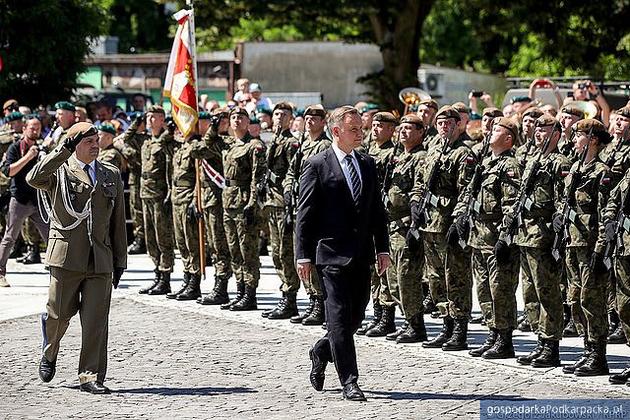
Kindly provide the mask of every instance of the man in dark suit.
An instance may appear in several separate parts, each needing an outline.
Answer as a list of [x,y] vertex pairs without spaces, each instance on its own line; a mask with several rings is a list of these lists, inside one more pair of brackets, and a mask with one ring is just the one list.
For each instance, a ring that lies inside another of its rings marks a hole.
[[365,154],[354,151],[362,142],[361,118],[357,110],[349,106],[343,106],[335,110],[330,117],[329,124],[333,139],[332,147],[308,159],[300,176],[300,193],[296,225],[296,254],[298,273],[301,279],[308,278],[314,265],[322,281],[324,292],[326,318],[328,333],[315,344],[309,354],[312,361],[310,378],[312,386],[319,391],[323,389],[326,364],[334,361],[343,389],[344,398],[350,400],[365,401],[365,397],[357,384],[358,372],[353,335],[361,325],[370,293],[370,270],[376,259],[380,275],[390,266],[387,220],[378,185],[375,161]]

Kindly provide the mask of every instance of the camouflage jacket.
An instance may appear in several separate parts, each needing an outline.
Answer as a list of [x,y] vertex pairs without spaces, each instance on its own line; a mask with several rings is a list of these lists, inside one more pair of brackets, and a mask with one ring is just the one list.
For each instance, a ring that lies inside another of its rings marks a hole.
[[610,166],[610,174],[612,187],[616,186],[630,167],[630,138],[620,143],[618,139],[615,139],[604,147],[600,152],[599,156],[600,160]]
[[191,153],[193,146],[190,141],[183,143],[177,143],[172,159],[172,177],[171,198],[173,205],[187,205],[191,203],[195,195],[196,175],[195,160]]
[[151,137],[145,132],[137,132],[138,123],[134,121],[123,134],[123,145],[121,149],[121,153],[126,160],[129,173],[129,183],[133,184],[139,181],[142,169],[141,153],[142,145]]
[[111,145],[105,149],[101,149],[99,152],[98,159],[99,161],[108,163],[112,165],[122,172],[123,161],[123,157],[121,153],[114,147]]
[[[208,146],[210,139],[210,131],[209,129],[202,140],[194,140],[189,144],[191,145],[190,152],[191,157],[195,159],[203,159],[208,166],[222,176],[224,175],[222,156],[213,155]],[[203,208],[218,206],[222,205],[222,190],[210,177],[208,172],[204,168],[205,164],[201,163],[200,172],[202,203]],[[225,137],[226,141],[230,137]]]
[[266,154],[266,166],[267,170],[265,178],[266,185],[264,186],[266,192],[264,206],[277,207],[284,207],[283,190],[283,183],[290,168],[290,164],[297,151],[300,146],[299,142],[288,129],[273,138],[267,147]]
[[427,152],[422,145],[418,145],[408,152],[404,151],[399,155],[394,158],[394,168],[391,177],[391,182],[387,194],[389,200],[386,207],[390,222],[390,232],[409,228],[411,224],[410,200],[414,183],[419,177],[418,173],[421,172],[425,164]]
[[374,159],[376,166],[378,179],[378,183],[379,187],[382,187],[385,174],[385,171],[387,164],[390,160],[395,150],[394,144],[392,140],[387,140],[379,146],[374,140],[370,142],[367,148],[366,153]]
[[[618,246],[615,250],[615,255],[626,257],[630,256],[630,212],[629,208],[630,202],[630,170],[628,170],[616,186],[612,189],[606,202],[601,202],[602,209],[600,216],[599,232],[595,248],[595,252],[603,253],[606,248],[606,239],[605,228],[608,223],[612,221],[622,222],[619,230],[621,233],[621,241],[624,246],[621,250]],[[618,220],[619,212],[622,212],[621,216]]]
[[312,156],[325,150],[331,146],[332,142],[327,136],[325,130],[313,141],[307,134],[304,135],[304,139],[300,144],[299,149],[293,157],[283,184],[283,188],[284,192],[292,191],[294,196],[294,202],[297,203],[299,191],[299,178],[306,160]]
[[172,171],[172,162],[173,150],[175,146],[175,141],[172,134],[167,130],[163,130],[159,136],[152,136],[143,142],[141,149],[141,170],[140,197],[144,199],[164,199],[170,191]]

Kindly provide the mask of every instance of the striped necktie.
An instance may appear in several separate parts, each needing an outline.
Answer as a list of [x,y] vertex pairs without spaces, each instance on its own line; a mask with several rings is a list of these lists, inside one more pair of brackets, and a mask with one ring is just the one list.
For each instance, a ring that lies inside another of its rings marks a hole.
[[353,198],[356,204],[358,204],[361,188],[361,182],[358,174],[353,163],[352,155],[347,155],[345,158],[348,169],[350,175],[351,185],[351,190]]

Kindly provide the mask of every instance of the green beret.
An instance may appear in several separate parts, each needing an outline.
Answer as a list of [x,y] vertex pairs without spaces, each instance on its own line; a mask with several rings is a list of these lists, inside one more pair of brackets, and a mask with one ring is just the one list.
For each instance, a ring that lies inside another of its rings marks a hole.
[[537,119],[545,113],[540,109],[536,107],[531,107],[526,110],[523,114],[523,118],[527,116]]
[[622,116],[626,118],[630,118],[630,106],[625,106],[615,111],[615,114]]
[[258,118],[254,117],[250,117],[250,124],[260,124],[260,120]]
[[418,129],[424,128],[424,124],[422,118],[414,114],[408,114],[404,116],[400,119],[400,124],[407,123],[415,125]]
[[231,116],[235,114],[243,115],[249,119],[249,114],[245,108],[239,107],[233,107],[230,111],[229,115]]
[[584,111],[574,105],[568,104],[561,108],[560,112],[563,113],[569,114],[577,117],[580,119],[584,118]]
[[378,105],[373,103],[369,103],[363,107],[359,110],[360,115],[361,114],[372,111],[377,111],[378,109]]
[[470,113],[470,109],[462,102],[457,102],[453,104],[452,103],[451,107],[460,113],[468,114]]
[[573,127],[574,132],[583,132],[589,134],[593,134],[597,136],[601,144],[608,144],[611,140],[610,135],[606,129],[603,123],[598,120],[594,119],[584,119],[577,122]]
[[155,104],[148,107],[147,112],[148,113],[159,113],[163,115],[166,115],[165,111],[163,107],[157,104]]
[[396,118],[392,113],[388,112],[377,112],[373,117],[373,121],[390,123],[397,124],[398,122]]
[[304,112],[304,118],[308,115],[317,116],[324,118],[326,117],[326,111],[324,107],[320,104],[314,104],[316,105],[311,105],[306,108]]
[[532,100],[530,97],[526,96],[516,96],[512,98],[510,102],[512,104],[519,102],[526,102],[528,103],[532,101]]
[[272,116],[272,111],[269,109],[265,107],[259,107],[261,108],[256,108],[256,114],[260,114],[261,113],[266,114],[270,116]]
[[486,107],[483,111],[482,116],[487,116],[492,118],[503,117],[503,112],[499,109],[495,107]]
[[10,114],[5,117],[5,122],[9,122],[22,120],[24,117],[24,115],[22,113],[18,112],[11,112]]
[[98,128],[99,131],[101,131],[114,135],[118,134],[117,133],[116,129],[112,124],[106,123],[102,123]]
[[436,112],[439,108],[438,104],[435,100],[431,99],[426,99],[419,102],[418,107],[423,105],[434,109]]
[[61,109],[73,112],[77,111],[76,110],[75,106],[71,103],[67,101],[59,101],[54,106],[56,110]]
[[206,120],[211,118],[211,117],[210,113],[203,111],[198,113],[198,120]]
[[439,109],[438,111],[435,118],[438,119],[448,119],[452,118],[456,120],[456,121],[460,121],[461,119],[459,112],[450,106],[446,105]]
[[89,137],[97,134],[97,130],[95,126],[90,123],[86,122],[78,122],[71,126],[68,130],[66,134],[66,138],[71,138],[79,134],[80,134],[84,137]]
[[290,103],[286,102],[279,102],[273,107],[273,111],[278,110],[276,109],[282,110],[286,110],[293,114],[294,109],[292,105]]
[[512,137],[514,142],[517,140],[519,131],[518,128],[517,124],[510,118],[506,117],[498,117],[493,120],[493,124],[500,126],[509,130],[512,135]]

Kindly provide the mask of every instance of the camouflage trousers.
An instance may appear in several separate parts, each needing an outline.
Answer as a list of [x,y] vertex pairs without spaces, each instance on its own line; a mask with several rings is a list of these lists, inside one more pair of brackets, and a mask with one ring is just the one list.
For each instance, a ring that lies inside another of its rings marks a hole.
[[180,253],[181,259],[184,267],[184,271],[194,275],[201,275],[200,263],[199,234],[197,220],[191,220],[188,216],[188,204],[173,205],[173,217],[175,240]]
[[423,247],[425,255],[425,275],[429,283],[429,290],[433,301],[439,310],[442,316],[448,315],[448,311],[449,305],[447,297],[445,266],[446,248],[445,235],[441,233],[422,232]]
[[630,257],[615,257],[615,275],[617,280],[616,285],[616,301],[617,309],[628,343],[630,343]]
[[171,205],[165,206],[162,199],[143,199],[143,210],[145,230],[145,240],[148,253],[157,269],[163,272],[172,272],[174,261],[174,248],[172,209]]
[[140,176],[134,176],[130,175],[129,184],[129,204],[130,214],[133,225],[133,235],[134,239],[143,240],[145,239],[145,232],[142,200],[140,197]]
[[571,247],[566,249],[565,261],[569,284],[567,295],[567,302],[570,306],[574,322],[579,323],[586,332],[588,342],[595,342],[602,339],[606,339],[608,332],[607,307],[607,288],[608,278],[607,274],[596,275],[590,267],[590,259],[593,252],[593,247]]
[[523,298],[526,314],[532,331],[536,331],[538,328],[538,324],[540,317],[540,304],[533,279],[530,272],[526,271],[521,268],[520,273],[520,279],[521,281]]
[[296,293],[299,289],[300,283],[295,266],[293,243],[293,230],[287,227],[285,223],[285,215],[284,208],[280,207],[267,207],[265,210],[268,216],[272,259],[278,275],[281,281],[281,285],[280,290],[284,293]]
[[492,294],[490,288],[490,274],[488,265],[487,256],[484,256],[481,250],[473,248],[471,258],[471,264],[472,276],[476,291],[477,297],[483,318],[488,326],[489,328],[493,318],[492,313]]
[[423,301],[424,299],[422,287],[422,270],[424,263],[424,253],[422,249],[416,254],[411,254],[406,244],[406,230],[399,230],[390,234],[390,255],[392,260],[392,264],[387,272],[388,288],[394,301],[400,306],[406,320],[409,320],[418,314],[423,314]]
[[28,244],[35,245],[39,244],[42,240],[41,236],[35,224],[34,224],[29,217],[25,222],[23,226],[21,231],[24,241]]
[[469,319],[472,309],[472,282],[471,259],[471,248],[467,246],[464,250],[458,245],[453,246],[447,246],[446,259],[445,258],[446,268],[445,273],[446,281],[447,297],[449,305],[448,310],[448,316],[459,318],[464,317]]
[[538,322],[538,330],[540,338],[551,340],[559,340],[562,338],[563,326],[563,301],[560,286],[560,273],[558,269],[558,265],[553,258],[549,249],[536,248],[524,246],[520,248],[520,262],[524,275],[532,279],[537,297],[537,299],[540,303],[540,316]]
[[224,209],[224,216],[223,220],[228,246],[230,253],[232,270],[236,278],[237,283],[245,283],[246,286],[257,288],[260,277],[260,264],[258,248],[258,231],[255,227],[258,222],[255,220],[252,226],[246,224],[243,215],[242,209]]
[[[516,292],[518,284],[518,263],[515,250],[512,251],[513,255],[507,264],[497,264],[492,248],[488,249],[472,249],[472,270],[475,276],[484,280],[477,284],[478,295],[480,286],[487,287],[487,292],[490,298],[489,307],[489,314],[486,320],[488,328],[505,329],[516,330],[517,322],[517,311]],[[486,289],[481,291],[486,294]],[[480,304],[482,298],[479,296]]]
[[210,206],[203,210],[206,229],[206,236],[211,248],[211,253],[216,277],[226,278],[230,278],[232,274],[230,263],[230,253],[224,227],[223,216],[223,207],[220,205]]

